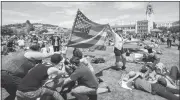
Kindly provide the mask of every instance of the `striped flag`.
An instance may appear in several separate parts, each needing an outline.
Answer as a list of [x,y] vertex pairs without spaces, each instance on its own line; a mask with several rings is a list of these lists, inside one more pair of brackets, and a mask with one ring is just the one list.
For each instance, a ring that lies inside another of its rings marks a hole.
[[70,40],[67,46],[69,47],[84,48],[88,48],[101,49],[101,47],[103,47],[105,43],[105,39],[107,34],[106,32],[107,30],[107,26],[109,25],[105,24],[104,25],[96,23],[87,18],[82,12],[78,9],[74,23],[72,30],[72,32]]

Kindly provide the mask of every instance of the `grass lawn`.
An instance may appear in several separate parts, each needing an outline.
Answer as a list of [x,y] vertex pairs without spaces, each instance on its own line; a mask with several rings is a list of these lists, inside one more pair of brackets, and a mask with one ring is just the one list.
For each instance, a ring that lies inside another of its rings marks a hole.
[[[134,89],[132,91],[121,88],[118,82],[120,79],[122,74],[128,72],[132,70],[137,71],[141,68],[142,65],[140,64],[131,63],[127,63],[127,67],[126,71],[116,71],[112,69],[108,69],[104,70],[102,69],[108,68],[114,65],[115,59],[113,51],[113,47],[108,47],[106,51],[85,52],[84,53],[84,54],[91,55],[98,57],[103,57],[106,61],[105,63],[99,64],[93,64],[93,66],[96,72],[98,72],[102,71],[102,76],[100,76],[104,81],[111,89],[112,92],[103,94],[101,94],[98,96],[98,100],[165,100],[165,99],[158,96],[153,95],[140,91]],[[169,69],[170,69],[170,67],[175,65],[179,67],[179,50],[177,50],[177,46],[175,46],[170,48],[166,48],[166,45],[161,45],[161,50],[162,48],[163,54],[161,55],[157,55],[161,58],[161,62]],[[67,55],[67,56],[69,59],[72,55],[72,48],[68,48]],[[7,92],[6,93],[4,89],[2,89],[2,100],[8,95]],[[11,53],[10,55],[2,57],[2,61],[8,61],[7,59],[11,57]]]

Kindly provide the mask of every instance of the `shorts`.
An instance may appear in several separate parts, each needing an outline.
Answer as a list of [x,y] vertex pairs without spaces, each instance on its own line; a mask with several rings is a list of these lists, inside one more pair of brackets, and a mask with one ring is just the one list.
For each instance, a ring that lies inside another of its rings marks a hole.
[[114,50],[115,56],[119,56],[123,54],[124,52],[123,53],[123,48],[120,50],[115,47],[114,46]]

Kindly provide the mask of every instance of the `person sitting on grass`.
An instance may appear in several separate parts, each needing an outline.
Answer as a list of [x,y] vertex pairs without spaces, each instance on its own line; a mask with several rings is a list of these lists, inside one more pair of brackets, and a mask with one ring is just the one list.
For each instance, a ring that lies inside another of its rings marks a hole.
[[72,63],[75,68],[75,71],[66,79],[65,80],[63,86],[69,83],[75,81],[73,82],[77,81],[78,85],[73,88],[71,92],[73,96],[74,96],[79,100],[97,100],[97,94],[100,93],[106,92],[110,92],[109,88],[108,87],[104,88],[99,87],[99,84],[97,79],[95,75],[96,74],[93,74],[89,68],[83,63],[81,63],[79,58],[77,57],[73,57],[70,59],[71,65]]
[[60,86],[63,82],[63,79],[58,77],[62,77],[63,74],[64,76],[64,72],[58,69],[59,65],[58,65],[62,58],[60,54],[53,54],[51,58],[51,63],[41,63],[37,65],[29,71],[29,72],[22,80],[19,86],[18,87],[16,94],[17,100],[35,100],[40,97],[46,94],[47,95],[51,95],[56,100],[64,100],[60,94],[56,91],[48,88],[46,87],[44,87],[48,82],[45,83],[43,87],[42,84],[47,78],[52,80],[56,80],[56,88],[59,84]]
[[179,94],[179,89],[173,89],[166,87],[165,87],[162,85],[156,82],[154,84],[153,80],[151,83],[150,79],[148,82],[145,78],[148,74],[147,73],[143,74],[144,73],[131,71],[124,77],[123,76],[123,81],[125,81],[130,84],[136,89],[140,90],[156,95],[158,95],[165,98],[169,100],[179,100],[179,97],[174,94]]
[[77,48],[74,48],[73,52],[73,56],[76,57],[78,57],[79,58],[81,63],[83,63],[90,69],[92,73],[95,73],[94,70],[93,66],[91,64],[87,59],[86,57],[83,57],[83,53]]
[[16,94],[17,88],[17,87],[20,83],[20,82],[24,76],[28,73],[28,71],[32,68],[37,64],[42,62],[42,60],[46,58],[50,57],[55,53],[46,54],[42,54],[44,53],[39,52],[39,46],[37,45],[32,45],[28,51],[26,52],[20,52],[17,57],[17,55],[16,55],[9,59],[10,60],[4,61],[2,63],[1,76],[1,87],[5,88],[5,89],[10,95],[5,99],[8,100],[14,100]]
[[144,53],[143,57],[144,55],[144,58],[142,59],[145,63],[149,62],[153,63],[152,68],[155,68],[156,64],[160,62],[160,58],[154,53],[151,46],[146,46],[148,47],[144,47],[148,50],[148,53]]

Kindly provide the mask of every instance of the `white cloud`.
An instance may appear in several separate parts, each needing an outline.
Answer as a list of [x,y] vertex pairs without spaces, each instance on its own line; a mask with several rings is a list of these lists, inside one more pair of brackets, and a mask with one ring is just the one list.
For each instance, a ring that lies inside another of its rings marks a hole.
[[70,16],[75,16],[77,12],[77,9],[63,9],[60,11],[51,12],[51,14],[52,16],[58,14],[62,15],[65,16],[63,15]]
[[123,16],[119,16],[114,18],[107,19],[109,18],[105,18],[98,20],[95,21],[99,23],[101,24],[105,24],[109,23],[110,24],[114,24],[118,22],[126,19],[130,17],[130,15],[121,15]]
[[84,7],[91,6],[95,5],[95,3],[89,2],[43,2],[39,3],[49,7],[59,7],[68,8],[76,6],[79,7],[77,6],[81,7]]
[[113,6],[115,6],[113,7],[119,10],[133,9],[139,9],[144,8],[144,7],[146,3],[144,2],[115,2]]
[[16,15],[26,17],[33,17],[31,15],[26,13],[14,11],[12,10],[6,10],[2,9],[2,16],[3,14]]
[[74,20],[72,20],[68,21],[60,22],[59,26],[68,28],[72,28]]

